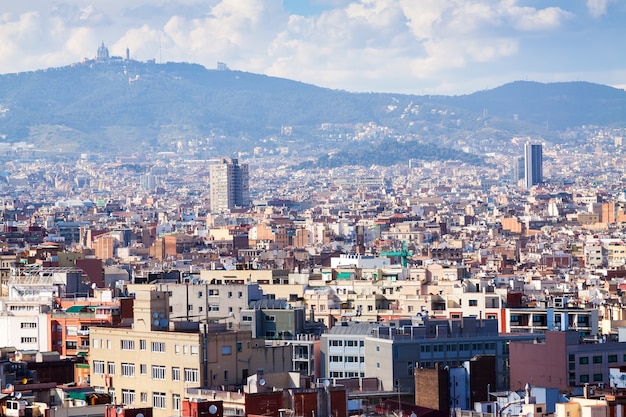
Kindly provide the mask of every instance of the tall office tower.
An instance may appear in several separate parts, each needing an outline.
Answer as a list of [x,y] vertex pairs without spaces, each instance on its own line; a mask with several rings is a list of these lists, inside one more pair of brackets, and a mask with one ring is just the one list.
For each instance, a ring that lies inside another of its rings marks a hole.
[[247,164],[238,164],[238,159],[228,158],[221,158],[218,163],[209,166],[210,180],[210,207],[212,212],[222,212],[227,211],[235,207],[247,207],[249,204],[249,176]]
[[517,157],[514,161],[513,172],[513,183],[519,186],[520,182],[520,181],[524,180],[525,175],[524,170],[525,172],[525,158],[521,156]]
[[534,185],[540,184],[543,182],[542,163],[543,160],[542,155],[542,144],[534,144],[526,143],[524,150],[524,184],[526,188],[530,188]]

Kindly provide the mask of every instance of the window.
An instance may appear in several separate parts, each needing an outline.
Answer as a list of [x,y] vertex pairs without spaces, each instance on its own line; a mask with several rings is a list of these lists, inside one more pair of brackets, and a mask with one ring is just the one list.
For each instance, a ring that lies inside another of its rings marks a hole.
[[266,317],[266,321],[273,322],[277,321],[276,320],[276,319],[275,315],[267,315]]
[[108,362],[107,365],[107,373],[111,375],[115,374],[115,363],[113,362]]
[[222,346],[222,347],[221,351],[222,355],[230,355],[231,353],[231,346]]
[[202,291],[198,291],[197,297],[200,298],[204,297],[203,296],[203,292]]
[[151,344],[152,350],[152,352],[165,352],[165,343],[163,342],[157,342],[153,341]]
[[243,317],[242,315],[242,321],[245,322],[252,322],[252,316],[248,316],[244,315]]
[[175,354],[180,354],[180,345],[176,344],[175,347]]
[[145,392],[141,392],[140,397],[140,401],[143,403],[147,403],[148,399],[148,394]]
[[191,348],[191,354],[194,355],[198,355],[198,346],[196,345],[192,345]]
[[240,290],[238,293],[238,298],[243,298],[243,294]]
[[237,352],[242,352],[242,342],[236,342],[236,348]]
[[165,366],[156,365],[152,365],[152,379],[155,380],[165,380],[166,374]]
[[341,340],[330,340],[330,346],[334,347],[338,347],[343,346],[343,341]]
[[122,389],[122,403],[127,405],[131,405],[135,403],[135,390],[127,389]]
[[135,375],[135,364],[131,363],[123,363],[121,364],[122,376],[125,377],[134,377]]
[[161,392],[153,392],[152,397],[152,404],[153,408],[164,409],[166,408],[166,394]]
[[571,354],[569,354],[568,358],[570,362],[574,362],[575,360],[575,355]]
[[146,375],[147,373],[147,365],[145,364],[140,364],[140,374],[142,375]]
[[189,354],[189,346],[187,345],[183,345],[183,352],[185,355]]
[[92,341],[92,347],[94,348],[98,348],[99,346],[99,339],[95,338]]
[[180,381],[181,374],[180,373],[180,368],[176,367],[173,367],[172,370],[172,380],[175,381]]
[[194,383],[198,382],[199,378],[199,373],[197,369],[185,368],[184,371],[184,382],[192,382]]
[[469,302],[469,306],[478,306],[478,300],[474,299],[470,299]]
[[30,344],[37,343],[37,337],[21,337],[21,343],[26,344]]
[[134,350],[134,340],[121,340],[121,349],[124,350]]
[[180,410],[181,402],[181,398],[179,394],[173,394],[172,397],[172,403],[173,409],[177,411]]
[[580,375],[579,379],[581,383],[585,383],[589,382],[589,375]]
[[110,349],[108,350],[112,349],[112,344],[111,340],[107,340],[107,349]]
[[105,365],[104,361],[93,361],[93,373],[96,374],[104,374]]
[[600,372],[600,374],[593,374],[593,381],[596,382],[602,382],[603,380],[603,376]]
[[602,363],[602,356],[593,356],[593,363],[595,364]]
[[420,351],[423,352],[430,352],[431,350],[431,345],[421,345],[420,347]]
[[609,363],[613,363],[617,362],[617,355],[608,355],[608,361]]
[[589,357],[579,357],[579,364],[587,364],[589,363],[588,358]]
[[329,362],[341,362],[343,361],[343,357],[342,356],[332,355],[329,358]]
[[37,328],[37,323],[35,322],[22,322],[20,325],[20,326],[22,329]]
[[232,298],[233,294],[232,291],[229,291],[227,295],[229,297],[227,298]]
[[147,348],[147,344],[145,339],[140,339],[139,342],[140,350],[145,351]]
[[208,295],[211,296],[219,296],[219,289],[212,289],[208,291]]

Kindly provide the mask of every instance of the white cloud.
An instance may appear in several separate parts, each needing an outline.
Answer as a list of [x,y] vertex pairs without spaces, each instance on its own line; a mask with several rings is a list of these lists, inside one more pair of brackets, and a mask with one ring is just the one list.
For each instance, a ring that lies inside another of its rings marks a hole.
[[590,14],[596,18],[601,16],[607,13],[608,0],[587,0],[586,5]]
[[550,7],[539,10],[527,7],[518,7],[511,10],[513,19],[513,24],[517,29],[525,31],[550,30],[558,28],[563,22],[565,20],[573,17],[572,13],[563,10],[557,7]]

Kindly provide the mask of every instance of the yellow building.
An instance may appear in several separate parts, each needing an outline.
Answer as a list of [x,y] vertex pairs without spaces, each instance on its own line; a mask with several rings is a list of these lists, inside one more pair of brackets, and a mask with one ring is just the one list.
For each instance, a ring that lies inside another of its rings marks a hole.
[[155,291],[138,291],[135,300],[133,325],[125,327],[91,327],[90,332],[90,384],[96,391],[109,393],[117,404],[153,407],[155,417],[164,417],[179,414],[182,399],[188,389],[201,387],[217,390],[237,390],[244,386],[249,375],[266,370],[274,372],[290,371],[292,366],[292,355],[290,346],[280,345],[266,346],[264,339],[252,339],[250,331],[229,331],[223,323],[203,323],[169,320],[168,293]]

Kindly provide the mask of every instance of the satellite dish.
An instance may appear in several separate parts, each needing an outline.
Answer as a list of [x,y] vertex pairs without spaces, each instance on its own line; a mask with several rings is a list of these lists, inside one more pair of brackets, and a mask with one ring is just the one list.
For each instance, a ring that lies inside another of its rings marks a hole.
[[159,322],[160,323],[158,319],[156,319],[153,321],[153,325],[155,326],[159,326]]
[[154,318],[159,318],[159,314],[158,312],[154,312],[153,315]]
[[16,392],[15,394],[14,392],[14,396],[17,400],[18,399],[22,398],[22,393],[20,392]]
[[323,382],[323,386],[326,387],[328,387],[330,384],[330,380],[326,379]]
[[143,413],[139,413],[135,416],[138,417],[144,417],[144,414]]
[[159,318],[164,318],[165,316],[165,314],[164,313],[160,313],[159,316]]
[[215,404],[211,404],[208,409],[208,410],[210,414],[216,414],[218,410],[218,408]]
[[258,382],[258,383],[260,386],[264,386],[266,383],[266,382],[264,378],[260,378]]
[[97,284],[96,283],[92,283],[91,285],[91,289],[94,290],[97,288]]
[[118,415],[122,413],[123,412],[123,408],[121,407],[117,407],[116,410],[116,412]]
[[8,383],[7,385],[6,383],[5,389],[8,391],[13,391],[14,387],[13,384]]
[[164,318],[161,318],[159,322],[159,325],[162,327],[167,327],[168,323],[168,320]]

